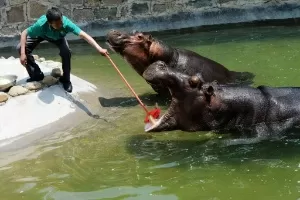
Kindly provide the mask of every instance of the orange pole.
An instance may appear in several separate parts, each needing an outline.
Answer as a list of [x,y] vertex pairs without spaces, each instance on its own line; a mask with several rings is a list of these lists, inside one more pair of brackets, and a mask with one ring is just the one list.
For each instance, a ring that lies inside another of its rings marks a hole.
[[[112,60],[108,54],[104,55],[106,56],[117,71],[125,83],[136,98],[137,99],[139,103],[148,115],[149,112],[146,107],[142,102],[138,96],[130,85],[122,74],[118,68]],[[150,114],[149,118],[152,124],[156,123],[155,122],[152,116]]]

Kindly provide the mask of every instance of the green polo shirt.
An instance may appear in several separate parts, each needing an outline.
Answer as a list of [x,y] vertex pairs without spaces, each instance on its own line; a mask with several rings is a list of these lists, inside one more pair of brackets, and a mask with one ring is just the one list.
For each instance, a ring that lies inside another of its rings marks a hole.
[[46,15],[42,15],[36,22],[27,29],[27,33],[31,38],[35,38],[40,37],[45,39],[50,38],[48,39],[56,40],[60,39],[66,36],[70,32],[78,36],[81,31],[81,29],[69,19],[65,16],[63,16],[63,26],[60,30],[56,30],[51,27],[47,21]]

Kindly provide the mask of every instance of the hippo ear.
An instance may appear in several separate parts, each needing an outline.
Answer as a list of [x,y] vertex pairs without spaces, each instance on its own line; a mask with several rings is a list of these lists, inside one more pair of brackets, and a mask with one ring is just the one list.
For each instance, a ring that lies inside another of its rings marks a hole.
[[215,95],[214,94],[214,90],[213,86],[208,86],[205,91],[205,94],[209,96]]
[[149,35],[151,34],[147,35],[146,39],[148,44],[151,45],[153,41],[153,39],[151,35]]
[[150,33],[148,36],[148,40],[152,41],[153,39],[152,35]]

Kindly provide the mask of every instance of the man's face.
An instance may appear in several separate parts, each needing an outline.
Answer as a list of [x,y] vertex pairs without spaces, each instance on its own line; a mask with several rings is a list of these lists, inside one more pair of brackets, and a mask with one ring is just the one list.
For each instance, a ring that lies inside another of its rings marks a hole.
[[57,30],[61,29],[63,24],[61,18],[60,20],[54,21],[50,23],[49,23],[53,28]]

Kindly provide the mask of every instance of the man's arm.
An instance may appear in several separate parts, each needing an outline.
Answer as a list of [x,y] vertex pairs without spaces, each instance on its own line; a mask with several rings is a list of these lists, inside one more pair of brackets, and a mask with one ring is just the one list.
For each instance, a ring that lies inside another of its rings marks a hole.
[[96,49],[97,49],[97,51],[103,55],[108,54],[109,54],[106,49],[104,49],[101,47],[99,45],[92,37],[85,32],[81,30],[79,34],[80,37],[86,41]]
[[25,49],[26,45],[27,35],[27,29],[26,29],[21,33],[20,46],[20,60],[21,64],[25,66],[27,63],[27,58]]
[[96,41],[89,35],[78,27],[78,26],[65,16],[64,17],[64,24],[65,22],[67,26],[67,30],[78,36],[86,41],[91,45],[100,53],[103,55],[109,54],[107,50],[100,47]]
[[27,63],[26,48],[27,36],[32,37],[36,37],[40,36],[42,32],[41,27],[39,19],[38,21],[34,23],[34,24],[30,26],[21,33],[20,44],[21,49],[20,50],[20,61],[22,65],[26,65]]
[[20,54],[23,55],[24,54],[25,56],[25,49],[27,38],[27,29],[25,29],[21,34],[20,44],[21,46],[21,50]]

